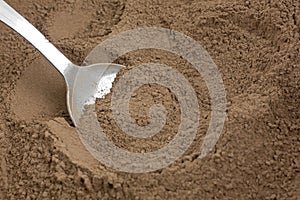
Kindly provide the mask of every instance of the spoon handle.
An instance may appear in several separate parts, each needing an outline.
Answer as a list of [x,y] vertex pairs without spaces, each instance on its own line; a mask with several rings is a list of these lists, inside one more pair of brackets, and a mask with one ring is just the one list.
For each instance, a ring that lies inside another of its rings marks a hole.
[[52,44],[46,39],[44,35],[40,32],[30,23],[16,11],[5,2],[2,0],[0,0],[0,20],[16,31],[26,39],[46,57],[57,69],[61,74],[65,76],[65,71],[68,67],[72,65],[71,61],[67,58]]

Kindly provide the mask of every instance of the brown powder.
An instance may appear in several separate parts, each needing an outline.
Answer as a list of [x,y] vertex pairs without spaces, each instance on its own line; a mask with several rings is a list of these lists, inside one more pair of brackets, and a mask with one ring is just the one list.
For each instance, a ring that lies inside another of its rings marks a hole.
[[[164,63],[177,69],[190,81],[197,93],[201,115],[201,123],[196,140],[187,153],[169,167],[152,173],[138,174],[121,173],[108,169],[90,155],[81,143],[74,128],[69,127],[65,119],[66,115],[64,82],[59,74],[34,48],[18,35],[0,22],[0,121],[1,155],[0,198],[5,199],[164,199],[298,199],[300,195],[299,187],[300,183],[299,136],[300,122],[299,108],[300,54],[299,29],[300,3],[296,1],[246,1],[242,0],[221,2],[213,0],[207,1],[124,1],[72,1],[26,1],[6,0],[40,30],[67,56],[76,63],[80,64],[94,47],[109,36],[135,27],[152,26],[170,28],[184,33],[196,40],[208,51],[221,72],[226,90],[228,105],[227,120],[221,137],[212,153],[202,160],[195,157],[207,128],[210,110],[210,102],[205,84],[200,76],[182,59],[161,51],[144,51],[132,52],[117,61],[129,67],[135,67],[141,63],[152,62]],[[109,108],[109,98],[98,101],[99,120],[104,126],[110,139],[122,148],[134,151],[159,149],[176,131],[179,115],[177,101],[166,89],[152,84],[139,89],[131,101],[131,115],[139,125],[148,124],[147,110],[154,102],[162,102],[170,112],[169,123],[157,137],[149,141],[136,140],[126,136],[114,125]]]

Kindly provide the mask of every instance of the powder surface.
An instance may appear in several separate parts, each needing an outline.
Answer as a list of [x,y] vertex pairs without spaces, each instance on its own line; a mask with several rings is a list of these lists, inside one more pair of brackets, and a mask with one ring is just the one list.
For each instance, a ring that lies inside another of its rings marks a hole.
[[[105,39],[118,33],[132,28],[150,26],[169,28],[179,31],[193,38],[207,50],[218,67],[223,79],[227,95],[227,118],[223,132],[213,152],[204,159],[197,158],[196,154],[206,132],[210,118],[210,99],[205,83],[200,75],[184,59],[167,52],[156,50],[143,50],[130,53],[115,61],[128,67],[118,75],[118,79],[128,70],[148,62],[163,63],[176,69],[186,77],[196,91],[201,115],[197,138],[185,154],[168,167],[151,173],[137,174],[130,174],[113,171],[94,159],[82,144],[74,128],[69,125],[69,119],[65,103],[65,84],[60,74],[27,42],[20,36],[0,22],[0,141],[1,166],[0,175],[0,198],[5,199],[179,199],[298,199],[300,195],[299,157],[300,101],[299,85],[300,77],[300,1],[291,1],[239,0],[222,2],[215,0],[206,1],[168,0],[146,1],[118,0],[81,1],[77,0],[59,1],[46,0],[41,3],[37,0],[27,1],[7,0],[7,2],[30,21],[74,63],[81,64],[92,50]],[[157,136],[147,140],[129,137],[116,126],[109,106],[111,95],[97,101],[98,120],[106,132],[109,139],[118,146],[132,152],[147,152],[160,148],[172,139],[176,133],[180,117],[179,105],[174,95],[165,88],[157,85],[147,85],[137,90],[130,102],[131,117],[141,126],[147,125],[149,108],[155,103],[162,103],[168,111],[167,124]]]

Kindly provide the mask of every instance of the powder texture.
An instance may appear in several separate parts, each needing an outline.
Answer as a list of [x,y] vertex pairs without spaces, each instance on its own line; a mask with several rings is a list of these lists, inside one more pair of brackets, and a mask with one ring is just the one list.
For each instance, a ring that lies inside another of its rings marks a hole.
[[[128,67],[120,75],[140,64],[150,62],[163,63],[176,69],[186,77],[195,89],[201,114],[200,125],[196,139],[185,155],[168,167],[151,173],[139,174],[130,174],[117,172],[107,168],[91,156],[81,143],[75,129],[69,125],[69,119],[65,103],[65,83],[61,76],[41,54],[19,35],[0,22],[0,141],[1,166],[0,175],[0,198],[5,199],[257,199],[298,199],[300,195],[299,157],[300,107],[299,83],[300,79],[300,1],[232,0],[223,2],[215,0],[204,1],[172,0],[143,1],[103,0],[95,1],[63,0],[28,1],[6,0],[9,4],[24,16],[45,35],[74,63],[81,64],[90,51],[105,39],[122,31],[137,27],[151,26],[169,28],[182,32],[197,41],[207,50],[218,67],[222,76],[227,94],[227,118],[223,132],[213,152],[203,159],[197,158],[196,154],[206,132],[210,118],[210,99],[205,83],[200,75],[183,59],[168,52],[156,50],[143,50],[130,53],[115,61]],[[180,109],[174,94],[159,85],[147,85],[137,90],[130,103],[130,111],[133,119],[141,126],[149,124],[148,112],[152,103],[162,103],[168,112],[167,122],[161,133],[149,140],[138,139],[127,136],[116,126],[109,107],[111,95],[97,101],[98,119],[110,139],[118,146],[133,152],[146,152],[160,148],[176,134],[180,117]]]

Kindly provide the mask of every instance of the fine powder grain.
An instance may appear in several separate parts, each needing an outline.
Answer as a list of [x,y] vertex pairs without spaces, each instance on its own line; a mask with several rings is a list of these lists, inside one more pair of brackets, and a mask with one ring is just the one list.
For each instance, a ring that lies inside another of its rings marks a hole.
[[[205,82],[187,61],[169,52],[151,49],[131,52],[115,61],[128,67],[118,75],[116,81],[127,71],[143,63],[162,63],[174,68],[184,75],[196,91],[201,114],[199,130],[194,142],[185,154],[168,167],[151,173],[133,174],[114,171],[94,159],[84,147],[70,121],[65,103],[65,83],[61,76],[42,55],[20,36],[0,22],[0,124],[1,154],[0,199],[298,199],[300,195],[300,162],[299,158],[300,100],[299,86],[300,76],[300,1],[249,1],[239,0],[222,2],[215,0],[208,1],[166,0],[149,1],[117,0],[81,1],[77,0],[59,1],[46,0],[41,3],[37,0],[27,1],[6,0],[9,4],[24,16],[69,58],[76,64],[81,64],[90,51],[107,38],[123,31],[138,27],[163,27],[182,32],[195,40],[207,50],[218,67],[223,79],[227,95],[227,119],[221,136],[213,152],[203,159],[197,158],[197,153],[207,129],[210,118],[210,98]],[[148,152],[161,148],[174,137],[180,122],[180,107],[174,94],[164,87],[157,85],[146,85],[138,89],[130,101],[130,114],[139,126],[146,126],[149,122],[148,109],[155,103],[162,104],[168,112],[166,125],[159,134],[148,140],[132,138],[120,130],[113,120],[110,105],[111,93],[104,99],[98,99],[96,107],[98,119],[109,139],[119,147],[134,152]]]

